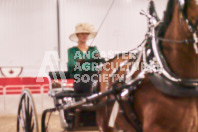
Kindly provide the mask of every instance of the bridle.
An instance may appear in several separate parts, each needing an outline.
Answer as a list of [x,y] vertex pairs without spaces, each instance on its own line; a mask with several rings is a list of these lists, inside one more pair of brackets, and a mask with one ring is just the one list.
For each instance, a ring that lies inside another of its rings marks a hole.
[[[160,71],[160,72],[151,71],[151,73],[158,73],[162,75],[169,80],[170,80],[177,83],[181,84],[185,86],[189,86],[196,87],[198,86],[198,80],[196,79],[183,79],[178,77],[172,72],[171,71],[168,66],[159,46],[158,42],[161,41],[168,41],[172,43],[176,42],[178,41],[166,39],[162,40],[162,38],[157,37],[155,31],[155,22],[153,21],[157,21],[152,16],[148,16],[150,17],[147,17],[151,22],[149,26],[150,29],[150,33],[148,34],[152,34],[148,37],[151,39],[151,43],[152,47],[151,49],[154,55],[151,59],[151,60],[155,59],[157,62],[161,70]],[[187,4],[182,0],[177,0],[177,1],[179,5],[179,9],[182,16],[182,18],[186,23],[188,26],[189,30],[193,35],[193,40],[187,40],[189,41],[184,40],[179,42],[194,42],[194,46],[195,50],[198,50],[197,45],[198,44],[197,29],[193,28],[194,27],[197,25],[192,25],[192,23],[187,18],[185,14],[184,13],[184,6]],[[149,62],[145,60],[146,64],[149,65]],[[145,58],[147,58],[147,56],[148,55],[144,54]]]
[[197,31],[198,23],[198,16],[197,19],[194,24],[191,20],[188,19],[186,14],[185,11],[186,1],[184,0],[178,0],[179,9],[181,14],[182,19],[185,21],[188,26],[189,31],[190,31],[193,36],[194,44],[194,48],[197,55],[198,53],[198,45],[197,47],[198,41],[198,35],[197,37],[198,29]]
[[191,39],[187,39],[179,41],[175,40],[166,39],[161,37],[158,37],[158,40],[161,41],[169,43],[187,44],[193,43],[194,45],[193,44],[196,54],[198,54],[198,35],[197,37],[198,29],[197,31],[198,23],[198,17],[197,19],[195,23],[194,23],[190,20],[188,19],[186,14],[185,9],[186,4],[187,4],[185,0],[177,0],[178,6],[179,4],[179,7],[180,17],[181,15],[180,19],[185,22],[188,27],[188,29],[192,35],[194,37]]

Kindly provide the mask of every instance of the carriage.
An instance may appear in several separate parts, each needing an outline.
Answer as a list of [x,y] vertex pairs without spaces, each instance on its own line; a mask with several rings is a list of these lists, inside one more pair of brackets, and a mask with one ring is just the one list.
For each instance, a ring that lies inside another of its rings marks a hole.
[[[112,103],[115,101],[109,101],[101,103],[97,103],[97,100],[103,97],[105,97],[116,92],[115,91],[119,92],[128,87],[123,87],[105,92],[103,93],[94,93],[90,95],[84,94],[76,94],[74,91],[73,87],[66,85],[67,81],[73,82],[71,78],[70,80],[67,72],[50,72],[49,75],[50,85],[48,94],[52,99],[53,97],[54,104],[54,108],[47,109],[43,111],[42,115],[41,124],[41,131],[44,132],[48,132],[48,125],[52,112],[54,112],[58,111],[60,118],[61,126],[64,130],[69,131],[77,131],[75,130],[82,131],[80,130],[87,131],[92,130],[96,131],[99,130],[96,123],[96,110],[104,105],[109,104],[107,103]],[[17,132],[23,131],[30,132],[39,132],[39,126],[37,114],[34,101],[31,93],[28,89],[24,89],[21,95],[21,96],[18,109],[17,122]],[[61,80],[61,84],[56,82],[60,82]],[[55,75],[55,79],[53,75]],[[46,116],[48,115],[49,117]]]

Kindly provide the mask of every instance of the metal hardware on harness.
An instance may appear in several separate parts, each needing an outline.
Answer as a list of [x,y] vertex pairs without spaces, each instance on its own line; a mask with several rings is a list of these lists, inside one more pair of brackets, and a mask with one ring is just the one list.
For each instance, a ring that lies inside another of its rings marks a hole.
[[[120,91],[117,91],[116,84],[120,82],[116,82],[112,85],[112,89],[114,90],[113,94],[118,103],[119,103],[120,109],[122,111],[121,113],[125,118],[128,123],[132,125],[137,132],[141,132],[143,131],[142,128],[141,122],[139,121],[136,115],[136,114],[133,104],[134,93],[136,90],[138,85],[140,85],[142,80],[145,78],[146,71],[145,70],[141,71],[135,79],[133,79],[125,85],[123,85],[121,86],[126,88]],[[132,106],[130,110],[131,110],[131,114],[129,115],[126,114],[126,111],[124,106],[123,103],[124,100],[128,100],[130,102],[131,106]],[[112,126],[113,122],[110,122],[110,126]],[[129,86],[128,88],[126,87]],[[133,92],[133,96],[132,94]],[[114,114],[116,114],[115,112]]]
[[134,49],[133,51],[137,56],[135,60],[133,60],[133,64],[131,66],[129,70],[129,68],[127,69],[125,74],[124,79],[123,81],[127,84],[131,84],[130,83],[132,79],[131,77],[132,77],[135,72],[139,70],[139,66],[143,55],[143,50],[145,46],[146,42],[146,39],[144,39],[140,45],[139,44],[138,48]]
[[177,82],[181,81],[178,79],[173,77],[165,70],[160,57],[158,52],[157,47],[155,32],[155,24],[154,26],[155,21],[153,17],[148,14],[142,14],[145,15],[148,19],[152,19],[150,20],[149,21],[149,26],[148,24],[150,35],[149,37],[151,37],[152,50],[156,59],[157,63],[158,63],[160,68],[161,68],[161,73],[163,74],[168,78],[173,81]]
[[197,47],[198,42],[198,38],[196,33],[193,33],[193,37],[195,42],[194,43],[194,48],[197,55],[198,53],[198,45]]
[[143,63],[144,67],[143,66],[144,70],[145,70],[149,73],[157,73],[161,74],[162,72],[162,70],[160,66],[157,61],[156,57],[153,57],[152,60],[149,60],[149,63]]
[[[129,93],[130,94],[134,93],[136,91],[138,84],[142,84],[140,82],[144,77],[144,76],[140,76],[142,75],[144,75],[143,71],[142,74],[139,74],[141,75],[139,76],[134,80],[133,81],[130,85],[126,85],[131,87],[128,87],[130,88],[124,89],[122,90],[121,94],[119,93],[115,90],[114,90],[114,94],[113,94],[117,102],[119,103],[120,109],[122,111],[121,113],[125,118],[128,123],[132,125],[134,129],[138,132],[142,132],[143,131],[142,128],[141,122],[139,121],[136,115],[135,109],[134,108],[133,103],[131,103],[132,108],[133,109],[129,109],[131,110],[131,114],[129,115],[126,114],[126,110],[123,103],[124,100],[122,99],[124,98],[126,99],[131,102],[132,101],[134,101],[129,99],[127,99],[127,97],[128,96],[129,98]],[[116,85],[113,85],[112,89],[115,89]],[[134,95],[131,97],[131,95],[130,98],[131,98],[133,99]]]

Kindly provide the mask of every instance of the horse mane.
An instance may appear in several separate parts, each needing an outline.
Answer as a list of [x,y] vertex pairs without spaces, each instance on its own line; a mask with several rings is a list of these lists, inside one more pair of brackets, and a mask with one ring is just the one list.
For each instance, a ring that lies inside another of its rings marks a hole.
[[163,21],[160,27],[159,26],[158,35],[160,37],[164,37],[164,36],[169,25],[172,20],[173,16],[174,8],[175,4],[175,0],[169,0],[167,6],[166,11],[164,13]]

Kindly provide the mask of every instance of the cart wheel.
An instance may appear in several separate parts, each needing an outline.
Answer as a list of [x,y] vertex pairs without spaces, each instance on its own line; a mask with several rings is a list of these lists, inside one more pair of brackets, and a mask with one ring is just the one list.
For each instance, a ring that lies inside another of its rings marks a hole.
[[30,91],[28,89],[24,89],[26,90],[23,90],[20,100],[19,107],[18,107],[17,124],[17,132],[39,132],[37,116],[35,105],[33,98]]

